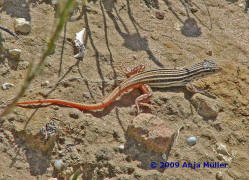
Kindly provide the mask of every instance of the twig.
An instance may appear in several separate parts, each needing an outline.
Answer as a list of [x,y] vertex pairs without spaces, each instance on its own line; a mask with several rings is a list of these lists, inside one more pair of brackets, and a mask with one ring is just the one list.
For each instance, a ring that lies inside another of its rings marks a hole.
[[20,38],[13,32],[7,28],[2,26],[0,26],[0,30],[1,29],[6,32],[10,34],[18,39]]
[[176,144],[180,133],[180,130],[184,128],[184,126],[182,126],[178,129],[177,134],[177,135],[175,139],[175,142]]

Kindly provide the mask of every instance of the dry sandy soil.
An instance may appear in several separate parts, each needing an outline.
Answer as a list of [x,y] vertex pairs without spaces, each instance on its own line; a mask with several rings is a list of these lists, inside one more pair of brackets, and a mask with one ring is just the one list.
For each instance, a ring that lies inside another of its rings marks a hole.
[[[142,0],[130,1],[122,0],[115,3],[111,0],[99,0],[95,3],[88,3],[81,16],[76,20],[67,23],[65,33],[60,35],[54,53],[48,57],[40,75],[35,78],[22,100],[31,100],[48,98],[58,98],[83,103],[94,103],[99,101],[111,92],[117,85],[114,80],[125,78],[123,74],[118,67],[122,62],[127,68],[145,63],[147,69],[164,67],[171,68],[188,66],[206,59],[213,60],[223,68],[222,72],[198,81],[195,84],[213,94],[221,109],[215,119],[206,120],[197,113],[197,108],[191,103],[191,94],[182,88],[167,89],[163,90],[155,89],[151,103],[158,106],[155,110],[143,109],[147,113],[154,114],[167,123],[168,127],[176,131],[181,126],[185,127],[180,131],[177,143],[174,144],[168,156],[168,162],[226,162],[216,153],[216,144],[221,143],[227,146],[230,158],[227,168],[200,168],[196,169],[182,168],[170,168],[162,170],[155,170],[144,164],[143,159],[132,158],[131,154],[123,151],[120,145],[126,148],[127,140],[126,131],[128,126],[136,116],[136,112],[132,107],[136,98],[142,93],[138,90],[134,90],[124,95],[104,110],[89,112],[83,112],[76,109],[58,106],[48,106],[36,108],[27,108],[15,107],[13,112],[0,120],[0,179],[43,179],[68,177],[79,168],[83,170],[82,179],[168,179],[172,180],[181,179],[249,179],[249,98],[248,94],[249,86],[249,14],[245,12],[245,2],[241,0],[237,1],[214,0],[196,1],[192,10],[187,12],[188,7],[183,5],[180,1],[173,1],[159,0],[159,9],[148,8]],[[35,0],[27,3],[26,7],[22,7],[19,1],[4,0],[1,9],[0,25],[4,26],[14,31],[14,18],[22,17],[31,22],[32,30],[28,35],[20,35],[18,40],[2,31],[0,69],[0,81],[1,85],[6,82],[13,83],[14,87],[0,91],[1,106],[16,95],[22,85],[29,62],[38,61],[55,26],[55,11],[51,4],[47,2],[39,3]],[[75,51],[71,41],[84,26],[87,30],[85,37],[86,54],[83,60],[78,60],[74,58]],[[38,132],[50,122],[54,122],[57,134],[47,139]],[[18,48],[22,50],[20,61],[14,62],[5,55],[9,49]],[[63,169],[59,171],[54,169],[54,161],[62,158],[64,165]],[[186,139],[194,135],[197,139],[196,145],[190,146],[186,143]],[[156,18],[156,12],[164,13],[164,19]]]

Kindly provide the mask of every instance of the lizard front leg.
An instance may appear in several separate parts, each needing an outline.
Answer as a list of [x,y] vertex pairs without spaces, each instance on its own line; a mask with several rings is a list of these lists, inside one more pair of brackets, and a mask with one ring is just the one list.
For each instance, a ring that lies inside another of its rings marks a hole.
[[192,93],[195,94],[195,93],[199,93],[212,98],[216,98],[216,97],[212,95],[206,90],[202,90],[194,86],[193,84],[189,83],[185,85],[186,89]]
[[143,64],[135,67],[136,68],[130,69],[129,69],[125,67],[124,66],[122,63],[121,65],[117,65],[117,68],[118,66],[121,70],[123,74],[124,73],[126,76],[128,78],[133,75],[136,74],[140,73],[140,72],[144,71],[145,67]]

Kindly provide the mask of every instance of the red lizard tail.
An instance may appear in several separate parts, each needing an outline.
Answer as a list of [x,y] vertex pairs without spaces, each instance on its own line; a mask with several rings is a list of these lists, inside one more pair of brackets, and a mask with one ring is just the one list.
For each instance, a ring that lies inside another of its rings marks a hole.
[[40,100],[32,101],[18,102],[17,105],[27,105],[38,104],[42,104],[46,103],[53,104],[62,105],[83,110],[95,110],[104,108],[106,106],[102,103],[92,104],[82,104],[68,101],[55,99],[49,99],[45,100]]

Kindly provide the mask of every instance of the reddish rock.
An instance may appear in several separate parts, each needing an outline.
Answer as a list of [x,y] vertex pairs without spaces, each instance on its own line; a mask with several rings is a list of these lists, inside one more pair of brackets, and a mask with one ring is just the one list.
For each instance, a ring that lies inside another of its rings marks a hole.
[[169,152],[170,149],[174,141],[175,133],[175,131],[171,129],[167,128],[167,126],[165,122],[158,118],[158,117],[151,114],[141,113],[133,120],[133,123],[128,126],[127,135],[134,138],[137,142],[144,144],[146,148],[150,151],[161,153]]

